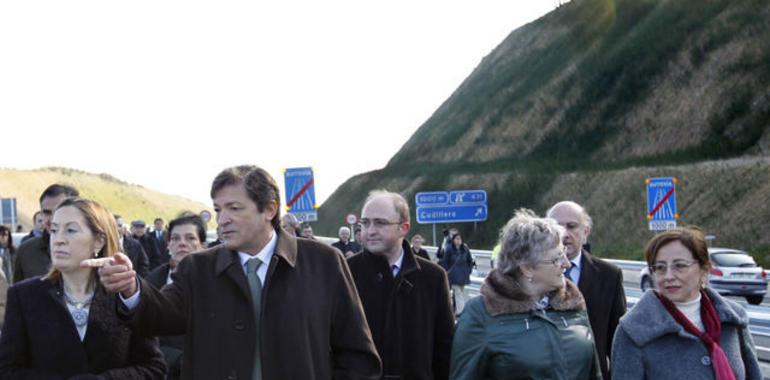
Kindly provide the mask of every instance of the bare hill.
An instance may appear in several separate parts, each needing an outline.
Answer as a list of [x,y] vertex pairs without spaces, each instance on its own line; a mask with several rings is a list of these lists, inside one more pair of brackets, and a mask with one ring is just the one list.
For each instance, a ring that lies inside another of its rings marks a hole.
[[126,183],[106,174],[94,174],[68,168],[44,168],[35,170],[0,169],[0,197],[15,197],[20,219],[26,230],[31,229],[33,215],[39,208],[39,196],[46,187],[54,183],[61,183],[71,185],[77,188],[83,197],[96,200],[114,213],[120,214],[126,223],[136,219],[142,219],[149,223],[158,215],[167,221],[182,211],[199,212],[204,209],[211,211],[211,206],[177,196],[165,194],[136,185]]

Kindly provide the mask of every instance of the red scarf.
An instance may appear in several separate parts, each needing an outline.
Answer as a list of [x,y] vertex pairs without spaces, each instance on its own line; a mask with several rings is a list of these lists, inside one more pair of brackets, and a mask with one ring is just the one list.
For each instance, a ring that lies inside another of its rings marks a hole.
[[669,299],[656,292],[658,298],[669,313],[686,331],[699,338],[708,350],[710,355],[712,366],[716,380],[735,380],[735,376],[725,353],[720,345],[721,327],[721,322],[715,309],[710,299],[705,292],[701,289],[701,303],[700,308],[701,318],[704,326],[705,332],[700,331]]

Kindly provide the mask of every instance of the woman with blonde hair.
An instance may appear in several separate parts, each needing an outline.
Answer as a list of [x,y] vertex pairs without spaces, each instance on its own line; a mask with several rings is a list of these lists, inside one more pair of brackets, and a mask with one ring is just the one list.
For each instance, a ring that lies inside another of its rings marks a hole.
[[50,246],[52,267],[46,276],[33,278],[17,283],[9,289],[5,321],[0,339],[0,378],[7,379],[163,379],[166,369],[156,340],[138,337],[122,325],[117,315],[116,297],[107,293],[100,284],[95,268],[80,268],[81,261],[95,257],[111,257],[118,251],[118,229],[113,217],[107,210],[94,201],[74,198],[64,201],[55,211],[51,224]]

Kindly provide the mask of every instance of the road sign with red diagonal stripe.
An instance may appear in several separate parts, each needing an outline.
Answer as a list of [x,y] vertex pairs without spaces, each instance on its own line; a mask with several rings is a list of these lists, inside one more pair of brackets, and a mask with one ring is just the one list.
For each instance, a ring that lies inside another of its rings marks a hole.
[[286,211],[293,214],[301,221],[317,221],[317,206],[315,201],[314,184],[314,175],[311,167],[304,167],[302,168],[289,168],[284,170]]

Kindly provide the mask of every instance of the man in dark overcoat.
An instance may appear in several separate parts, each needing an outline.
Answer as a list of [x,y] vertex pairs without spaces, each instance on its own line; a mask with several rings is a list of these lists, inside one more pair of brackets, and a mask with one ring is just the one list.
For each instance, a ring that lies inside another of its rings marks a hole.
[[593,332],[603,378],[609,380],[611,375],[609,367],[613,337],[621,316],[626,313],[626,299],[624,291],[622,272],[620,268],[597,257],[592,256],[589,252],[583,249],[592,228],[592,221],[589,215],[582,206],[572,201],[564,201],[556,204],[547,211],[547,216],[556,220],[566,231],[562,240],[572,267],[565,272],[565,277],[577,285],[584,297]]
[[405,199],[397,193],[373,191],[365,202],[361,217],[363,251],[347,259],[363,304],[375,344],[382,360],[384,378],[417,379],[447,379],[454,323],[446,272],[436,264],[414,255],[405,238],[410,226],[409,206]]
[[351,274],[343,257],[334,249],[322,243],[290,236],[280,228],[279,189],[272,177],[264,170],[254,166],[240,166],[226,169],[213,180],[211,193],[224,244],[187,257],[180,262],[172,277],[173,282],[159,291],[141,279],[137,281],[125,256],[119,254],[112,260],[86,260],[83,265],[100,266],[101,281],[110,291],[119,292],[124,300],[131,326],[144,335],[169,335],[185,333],[182,379],[376,379],[380,378],[380,363]]
[[67,199],[80,196],[78,190],[68,185],[56,184],[52,184],[45,189],[41,195],[39,200],[40,204],[40,212],[43,218],[42,223],[43,232],[41,236],[30,239],[20,246],[17,251],[15,260],[13,262],[14,269],[12,279],[13,284],[28,278],[45,275],[49,270],[51,265],[50,250],[50,226],[53,213],[58,206]]

